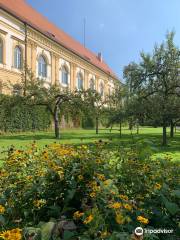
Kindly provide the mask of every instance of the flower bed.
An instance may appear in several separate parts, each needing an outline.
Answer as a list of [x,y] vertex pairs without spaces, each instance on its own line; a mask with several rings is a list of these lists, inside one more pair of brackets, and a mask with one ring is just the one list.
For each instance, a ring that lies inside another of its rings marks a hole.
[[[144,158],[136,145],[128,149],[118,149],[115,151],[109,151],[104,148],[104,145],[109,143],[99,142],[88,146],[84,145],[76,147],[72,146],[67,146],[54,143],[46,147],[42,151],[38,149],[35,143],[26,150],[11,149],[7,158],[0,170],[0,239],[9,239],[13,240],[28,239],[78,239],[82,240],[95,239],[134,239],[133,233],[135,228],[140,226],[153,229],[161,228],[174,229],[173,237],[176,237],[178,229],[179,213],[178,201],[180,196],[180,192],[178,178],[178,163],[172,161],[168,155],[163,159],[152,160],[147,154]],[[159,234],[145,234],[145,239],[168,239],[167,235]]]

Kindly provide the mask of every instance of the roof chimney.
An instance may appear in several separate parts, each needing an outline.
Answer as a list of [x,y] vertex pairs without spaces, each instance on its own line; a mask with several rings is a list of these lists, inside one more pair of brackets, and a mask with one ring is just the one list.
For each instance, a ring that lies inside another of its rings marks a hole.
[[101,63],[103,61],[102,54],[100,51],[98,54],[98,59]]

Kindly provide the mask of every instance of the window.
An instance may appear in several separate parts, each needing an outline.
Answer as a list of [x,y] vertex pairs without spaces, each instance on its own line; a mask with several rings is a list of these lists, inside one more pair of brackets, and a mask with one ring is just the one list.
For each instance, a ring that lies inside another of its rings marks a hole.
[[90,82],[90,88],[91,90],[95,90],[95,84],[93,79],[91,79]]
[[0,41],[0,63],[3,63],[3,42],[1,38]]
[[16,46],[14,50],[14,67],[18,69],[21,69],[22,67],[22,51],[20,47],[18,46]]
[[40,55],[38,61],[38,75],[39,77],[43,77],[46,78],[47,76],[47,65],[46,60],[43,55]]
[[100,94],[102,98],[104,95],[104,86],[102,82],[100,85]]
[[81,73],[78,73],[77,78],[77,88],[80,90],[84,89],[83,88],[83,78]]
[[68,82],[68,71],[66,67],[64,66],[63,66],[61,71],[62,73],[61,78],[62,84],[66,84],[67,86]]

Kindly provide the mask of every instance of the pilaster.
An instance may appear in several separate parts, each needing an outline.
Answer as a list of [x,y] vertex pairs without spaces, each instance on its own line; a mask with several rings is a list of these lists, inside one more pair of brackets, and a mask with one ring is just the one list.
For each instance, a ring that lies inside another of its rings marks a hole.
[[70,90],[73,91],[76,89],[76,67],[77,67],[75,63],[71,63],[71,70],[70,75],[71,73],[70,80]]
[[28,41],[27,44],[27,67],[32,69],[32,45],[30,41]]
[[59,67],[60,69],[59,62],[59,56],[57,55],[55,55],[55,84],[58,85],[59,85]]
[[98,93],[99,91],[99,76],[96,75],[95,80],[95,88]]
[[37,53],[37,45],[34,43],[32,43],[31,46],[31,67],[32,71],[36,76],[36,67]]
[[86,70],[85,69],[84,76],[84,88],[86,91],[89,87],[88,84],[89,86],[88,81],[89,72]]
[[54,85],[56,81],[56,57],[54,53],[51,53],[51,84]]

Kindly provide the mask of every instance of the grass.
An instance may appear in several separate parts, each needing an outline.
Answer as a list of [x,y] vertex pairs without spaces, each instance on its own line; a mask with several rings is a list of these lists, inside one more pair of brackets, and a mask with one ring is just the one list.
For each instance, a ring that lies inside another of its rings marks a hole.
[[180,131],[176,133],[173,139],[168,138],[168,144],[165,148],[161,146],[162,136],[162,128],[157,128],[143,127],[145,128],[140,128],[140,132],[137,136],[136,131],[130,132],[127,128],[123,128],[122,133],[122,138],[120,138],[118,129],[113,129],[111,133],[108,129],[101,129],[98,135],[95,134],[95,130],[71,129],[61,131],[61,140],[55,140],[53,132],[33,132],[12,134],[0,135],[0,160],[2,160],[7,153],[8,150],[12,145],[16,147],[21,149],[25,148],[35,140],[40,148],[48,144],[55,142],[59,142],[63,144],[85,144],[100,140],[101,139],[106,141],[110,141],[110,147],[113,148],[118,146],[116,145],[128,146],[132,142],[132,138],[135,142],[139,139],[144,139],[153,141],[158,151],[154,153],[159,156],[163,156],[163,154],[170,153],[173,157],[174,160],[180,160]]

